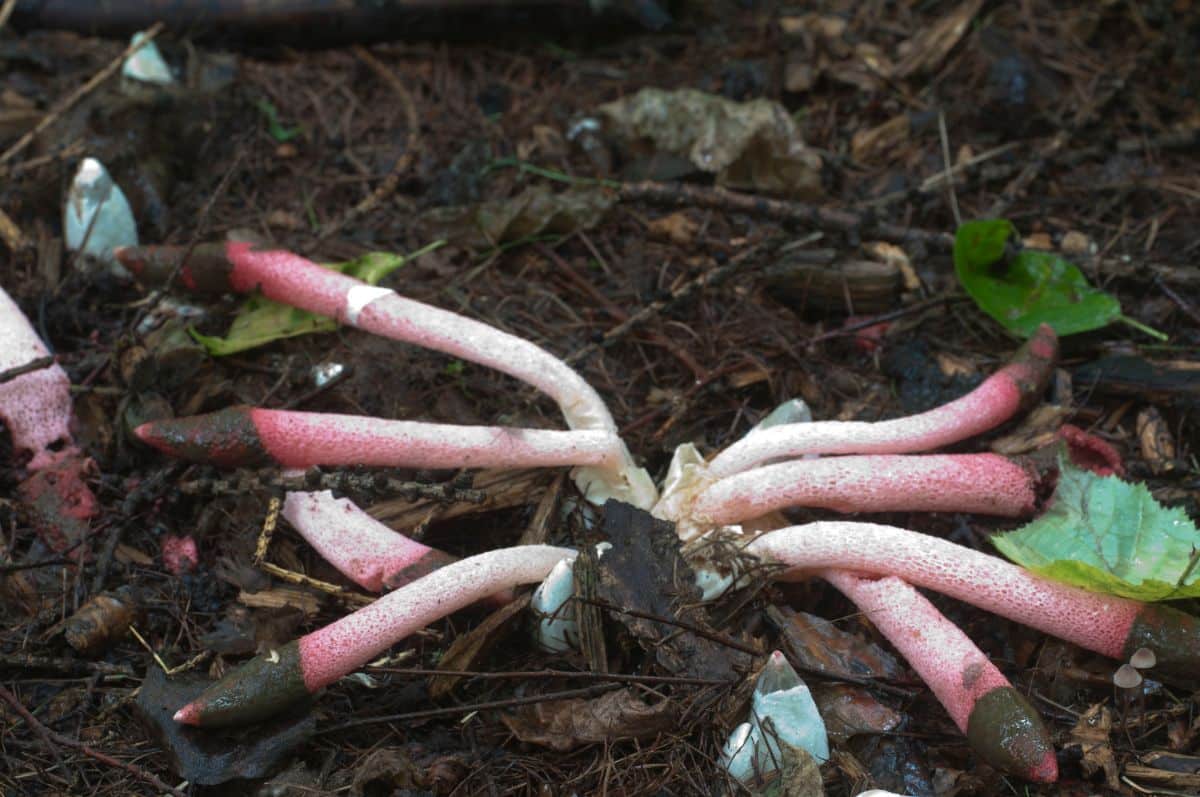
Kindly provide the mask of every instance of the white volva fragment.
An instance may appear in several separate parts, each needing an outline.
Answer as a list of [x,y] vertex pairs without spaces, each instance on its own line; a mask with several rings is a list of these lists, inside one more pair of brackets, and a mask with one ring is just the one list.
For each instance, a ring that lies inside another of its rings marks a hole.
[[825,726],[809,690],[780,651],[774,651],[759,677],[754,693],[749,721],[738,726],[727,741],[722,754],[723,764],[732,777],[744,782],[782,767],[795,755],[794,749],[804,750],[820,764],[827,760],[830,754]]
[[81,164],[71,184],[64,207],[64,237],[68,251],[80,251],[105,265],[114,274],[124,277],[128,273],[117,261],[113,254],[114,248],[122,246],[136,246],[138,242],[136,225],[128,200],[101,163],[94,158],[86,158]]
[[[155,43],[152,41],[143,45],[124,60],[122,68],[122,76],[131,80],[165,86],[172,85],[176,82],[170,69]],[[131,40],[131,45],[138,45],[146,39],[146,35],[143,31],[134,34]]]
[[347,292],[344,310],[344,322],[356,326],[361,313],[369,304],[382,297],[394,294],[391,289],[368,285],[356,285]]
[[[559,653],[578,647],[578,630],[573,608],[565,606],[573,594],[573,559],[564,559],[557,564],[535,591],[531,599],[530,608],[539,619],[535,635],[539,645],[548,652]],[[598,558],[613,546],[609,542],[596,543],[595,550]]]

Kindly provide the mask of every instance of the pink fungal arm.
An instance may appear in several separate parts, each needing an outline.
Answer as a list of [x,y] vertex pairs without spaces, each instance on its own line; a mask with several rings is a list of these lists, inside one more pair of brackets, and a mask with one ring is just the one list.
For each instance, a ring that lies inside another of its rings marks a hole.
[[205,415],[145,423],[134,431],[140,439],[167,454],[189,460],[228,466],[256,464],[266,460],[291,469],[320,465],[363,465],[435,468],[522,467],[577,465],[611,466],[620,461],[624,448],[616,434],[598,430],[562,431],[479,426],[465,426],[379,419],[365,416],[271,410],[237,407]]
[[245,664],[206,690],[202,695],[176,712],[175,720],[187,724],[216,727],[251,723],[277,713],[301,697],[333,682],[376,657],[387,648],[429,624],[498,591],[543,580],[558,562],[576,556],[572,549],[535,545],[495,550],[454,562],[386,595],[370,605],[279,649]]
[[1036,782],[1054,782],[1059,772],[1049,733],[1033,708],[1025,700],[973,642],[910,585],[893,576],[871,581],[843,571],[825,571],[821,575],[855,603],[919,674],[975,748],[992,766]]
[[347,499],[335,499],[330,491],[318,492],[289,492],[285,498],[282,515],[324,559],[357,584],[374,593],[406,584],[454,561],[454,557],[423,545],[389,528],[360,509]]
[[[9,429],[15,450],[31,454],[28,469],[36,471],[51,465],[65,455],[62,451],[51,451],[50,446],[56,443],[71,443],[69,427],[72,410],[68,376],[58,364],[16,377],[0,385],[0,416]],[[0,372],[17,367],[48,355],[48,350],[17,305],[6,292],[0,289]]]
[[695,520],[716,525],[735,523],[790,506],[818,507],[843,512],[919,511],[969,512],[1014,517],[1029,514],[1035,509],[1037,479],[1033,470],[1005,457],[993,454],[907,456],[899,455],[848,456],[792,461],[761,467],[721,479],[700,492],[691,510]]
[[767,461],[810,454],[897,454],[931,450],[982,433],[1008,420],[1025,404],[1036,399],[1048,380],[1057,352],[1057,337],[1049,326],[1043,324],[1007,365],[967,395],[940,407],[918,415],[878,422],[853,422],[829,421],[780,425],[747,436],[716,456],[709,465],[709,474],[717,480],[751,468]]
[[1152,648],[1159,658],[1159,666],[1168,671],[1193,672],[1200,664],[1200,620],[1167,607],[1092,592],[1043,579],[1001,559],[927,535],[879,524],[833,521],[791,527],[767,533],[750,543],[746,551],[790,567],[788,577],[803,577],[805,572],[830,568],[899,577],[915,585],[929,588],[1113,658],[1125,658],[1141,646]]
[[[120,249],[116,254],[121,263],[137,275],[162,282],[178,270],[180,281],[192,290],[252,292],[259,291],[268,298],[326,316],[375,334],[435,350],[506,373],[541,390],[555,400],[571,429],[604,431],[616,435],[616,425],[599,394],[574,370],[545,350],[531,342],[466,317],[399,296],[392,290],[370,285],[283,250],[259,249],[246,241],[197,246],[186,263],[182,247],[136,247]],[[620,463],[576,474],[588,496],[602,503],[609,494],[646,508],[658,497],[646,472],[636,467],[623,443],[619,441]]]

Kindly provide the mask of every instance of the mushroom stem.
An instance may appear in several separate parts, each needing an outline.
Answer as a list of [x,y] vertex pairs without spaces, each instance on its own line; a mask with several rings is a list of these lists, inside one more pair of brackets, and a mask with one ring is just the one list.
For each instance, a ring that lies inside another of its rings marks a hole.
[[1193,675],[1200,662],[1200,620],[1177,610],[1098,593],[1042,579],[1007,561],[930,536],[879,524],[833,521],[784,528],[762,535],[747,546],[748,553],[789,566],[788,578],[802,578],[808,572],[830,568],[883,575],[894,575],[918,586],[926,587],[1118,660],[1145,646],[1154,651],[1163,670]]
[[789,461],[739,473],[715,482],[698,495],[691,511],[695,520],[716,525],[734,523],[791,506],[817,507],[842,512],[928,511],[967,512],[1016,517],[1035,511],[1037,475],[1033,468],[996,454],[964,454],[960,455],[865,455]]
[[[14,450],[32,455],[27,467],[34,471],[50,466],[67,455],[65,451],[52,451],[51,445],[64,442],[73,451],[69,427],[72,410],[69,378],[60,365],[52,363],[46,367],[23,374],[0,384],[0,418],[8,427]],[[18,306],[5,291],[0,290],[0,371],[6,371],[46,357],[50,352]]]
[[394,644],[427,625],[498,591],[543,580],[558,561],[576,556],[572,549],[535,545],[495,550],[454,562],[388,594],[364,608],[265,655],[261,655],[233,671],[175,713],[175,721],[209,728],[252,723],[278,713],[299,699],[331,683],[369,661]]
[[820,574],[864,611],[876,628],[891,642],[927,684],[977,752],[995,768],[1035,782],[1054,782],[1059,774],[1050,735],[1035,710],[964,633],[907,583],[893,576],[870,580],[842,571],[829,570]]
[[[455,556],[422,544],[380,522],[345,498],[336,499],[329,490],[320,492],[288,492],[283,503],[282,515],[323,558],[345,576],[370,592],[394,590],[458,560]],[[503,605],[514,599],[511,591],[505,590],[489,597],[488,603]]]
[[[506,373],[541,390],[556,401],[570,429],[604,431],[616,436],[616,424],[600,396],[576,371],[536,344],[472,319],[416,301],[321,266],[301,256],[283,250],[260,249],[247,242],[233,241],[222,244],[206,244],[190,249],[170,246],[128,247],[116,250],[117,259],[134,273],[151,281],[166,282],[177,272],[182,284],[192,290],[214,292],[260,292],[267,298],[329,317],[372,333],[438,351]],[[647,509],[658,497],[650,475],[636,466],[623,442],[618,439],[619,459],[615,465],[580,467],[573,476],[588,498],[600,504],[612,496]]]
[[284,500],[282,515],[327,562],[360,586],[373,592],[397,588],[455,561],[454,557],[419,543],[379,522],[346,499],[335,499],[330,491],[317,492],[289,492]]
[[1023,407],[1036,400],[1048,381],[1057,352],[1057,337],[1049,326],[1043,325],[1018,351],[1007,365],[965,396],[922,414],[878,422],[827,421],[778,425],[760,433],[748,435],[716,456],[709,465],[711,477],[721,479],[771,460],[811,454],[897,454],[931,450],[984,432],[1007,420]]
[[564,466],[569,465],[611,466],[619,462],[625,447],[614,433],[600,430],[561,431],[501,427],[449,425],[326,413],[314,413],[235,407],[208,414],[146,423],[134,430],[141,440],[165,453],[191,461],[230,466],[252,465],[269,462],[293,469],[321,465],[354,465],[431,468]]

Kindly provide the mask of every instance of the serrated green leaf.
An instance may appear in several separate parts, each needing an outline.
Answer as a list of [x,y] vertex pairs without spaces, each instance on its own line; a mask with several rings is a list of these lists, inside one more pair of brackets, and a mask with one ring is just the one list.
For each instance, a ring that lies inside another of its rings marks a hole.
[[[192,329],[190,334],[213,356],[225,356],[261,346],[279,340],[302,335],[335,330],[339,326],[335,319],[302,310],[258,296],[253,296],[245,300],[225,337],[203,335]],[[387,252],[370,252],[350,261],[322,266],[350,275],[374,285],[411,259],[441,246],[443,242],[439,241],[407,257]]]
[[1048,323],[1061,336],[1097,329],[1122,318],[1121,307],[1116,298],[1091,286],[1077,267],[1057,254],[1029,250],[1021,251],[1005,264],[1004,254],[1007,241],[1017,234],[1012,222],[1004,219],[966,222],[956,232],[954,252],[956,274],[964,288],[982,310],[1014,333],[1027,337],[1032,335],[1042,323]]
[[1200,549],[1200,531],[1181,509],[1164,507],[1155,500],[1143,484],[1132,484],[1111,476],[1102,477],[1074,466],[1061,457],[1059,483],[1048,511],[1019,530],[993,536],[992,543],[1009,559],[1039,575],[1094,591],[1118,595],[1142,601],[1156,601],[1200,597],[1200,567],[1196,567],[1197,553]]

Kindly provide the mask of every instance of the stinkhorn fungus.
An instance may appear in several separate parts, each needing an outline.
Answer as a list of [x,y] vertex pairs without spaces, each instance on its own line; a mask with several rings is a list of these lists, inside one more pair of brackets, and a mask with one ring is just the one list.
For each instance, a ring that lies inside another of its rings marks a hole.
[[1005,366],[965,396],[922,414],[878,422],[828,421],[781,425],[747,436],[717,455],[709,464],[710,475],[716,480],[772,460],[810,454],[896,454],[931,450],[989,430],[1038,399],[1047,383],[1057,354],[1057,337],[1049,325],[1042,325]]
[[736,779],[746,783],[777,770],[787,770],[801,750],[821,765],[831,757],[825,725],[809,689],[780,650],[772,651],[758,677],[751,701],[750,718],[733,730],[723,749],[721,758],[723,766]]
[[335,499],[330,491],[317,492],[289,492],[283,502],[282,515],[320,555],[340,572],[365,589],[377,592],[402,586],[455,561],[455,557],[431,548],[389,528],[360,509],[347,499]]
[[[1014,516],[1032,511],[1038,496],[1036,475],[1023,465],[995,455],[895,456],[944,446],[995,427],[1038,396],[1048,379],[1058,349],[1054,331],[1043,325],[1006,366],[959,400],[919,415],[875,423],[841,422],[804,423],[802,408],[790,405],[707,463],[691,445],[678,448],[660,501],[647,473],[636,467],[599,395],[564,363],[531,342],[320,267],[294,254],[234,242],[196,247],[188,259],[179,247],[123,248],[117,258],[140,277],[162,282],[176,273],[184,287],[208,291],[260,291],[267,297],[379,334],[494,368],[535,386],[556,400],[571,432],[471,427],[241,408],[195,418],[146,424],[136,431],[144,440],[175,456],[227,465],[273,462],[284,467],[358,464],[452,467],[570,465],[583,494],[598,504],[615,497],[675,521],[684,540],[787,506],[808,505],[847,511],[912,510],[972,511]],[[1047,582],[1003,561],[927,536],[879,525],[829,522],[768,532],[745,547],[747,553],[788,566],[787,577],[821,574],[863,607],[927,681],[983,755],[999,767],[1038,782],[1057,776],[1053,750],[1037,716],[970,641],[906,582],[929,587],[1118,659],[1141,647],[1153,649],[1164,669],[1188,671],[1200,656],[1200,622],[1182,613]],[[558,575],[539,595],[546,644],[559,649],[569,643],[569,618],[559,618],[574,552],[545,546],[506,549],[456,561],[387,530],[349,503],[323,494],[290,494],[284,513],[327,559],[363,587],[377,589],[420,576],[369,606],[240,668],[178,711],[175,719],[195,725],[232,725],[257,720],[337,679],[426,624],[500,590]],[[1097,462],[1120,467],[1112,447],[1091,446]],[[779,461],[810,454],[862,454],[816,461]]]
[[885,525],[842,521],[825,521],[771,531],[750,543],[745,550],[763,559],[784,564],[790,569],[784,578],[797,578],[830,568],[884,576],[893,575],[915,585],[931,589],[1115,659],[1124,659],[1143,646],[1155,652],[1160,669],[1184,675],[1194,675],[1200,659],[1200,619],[1159,604],[1146,604],[1046,580],[1001,559],[934,537]]
[[[138,277],[163,283],[178,271],[180,283],[191,290],[211,292],[260,292],[267,298],[337,319],[338,321],[378,335],[432,349],[506,373],[541,390],[556,401],[570,429],[605,432],[615,436],[616,424],[599,394],[572,368],[535,344],[472,319],[400,296],[392,291],[322,267],[291,252],[259,248],[243,241],[187,247],[126,247],[116,252],[117,258]],[[611,496],[646,509],[658,497],[649,475],[636,465],[620,440],[618,463],[577,467],[573,476],[586,496],[599,504]]]
[[559,561],[575,557],[574,550],[542,545],[533,545],[491,551],[454,562],[388,594],[373,603],[333,623],[248,662],[224,677],[174,714],[176,722],[205,727],[223,727],[252,723],[273,715],[375,658],[384,650],[427,625],[494,593],[524,584],[541,582]]
[[101,263],[117,276],[129,276],[114,256],[114,247],[135,246],[138,242],[136,224],[128,199],[99,160],[89,157],[82,161],[72,181],[63,209],[63,227],[64,241],[69,251],[79,251]]
[[[64,456],[72,447],[69,426],[72,411],[69,377],[57,363],[50,363],[47,367],[26,373],[0,384],[0,417],[9,429],[14,449],[20,453],[29,455],[28,468],[35,471],[48,466]],[[20,309],[7,293],[0,289],[0,371],[6,371],[48,357],[49,352]]]
[[691,509],[693,519],[716,525],[731,524],[783,508],[796,506],[822,508],[845,512],[922,511],[966,512],[1014,517],[1030,514],[1036,507],[1038,478],[1032,467],[996,454],[964,454],[911,456],[899,455],[844,456],[792,461],[759,467],[717,481],[698,494]]
[[301,412],[235,407],[204,415],[149,422],[134,430],[141,440],[167,454],[185,460],[229,467],[274,464],[287,468],[356,465],[442,469],[499,467],[614,466],[620,462],[624,446],[614,432],[599,430],[564,431],[499,427],[449,425],[327,413]]
[[905,658],[947,710],[952,720],[967,736],[975,750],[997,769],[1036,782],[1054,782],[1059,774],[1051,737],[1036,711],[967,636],[910,585],[892,575],[872,581],[844,571],[826,571],[820,574],[853,601]]
[[[90,521],[97,511],[97,500],[85,481],[94,464],[74,446],[69,428],[72,412],[69,377],[58,364],[52,362],[42,368],[19,375],[0,384],[0,419],[8,428],[15,452],[29,457],[26,466],[30,474],[18,487],[18,491],[40,536],[52,549],[60,552],[77,547],[90,531]],[[20,309],[7,293],[0,289],[0,370],[9,370],[49,357],[48,350]]]

